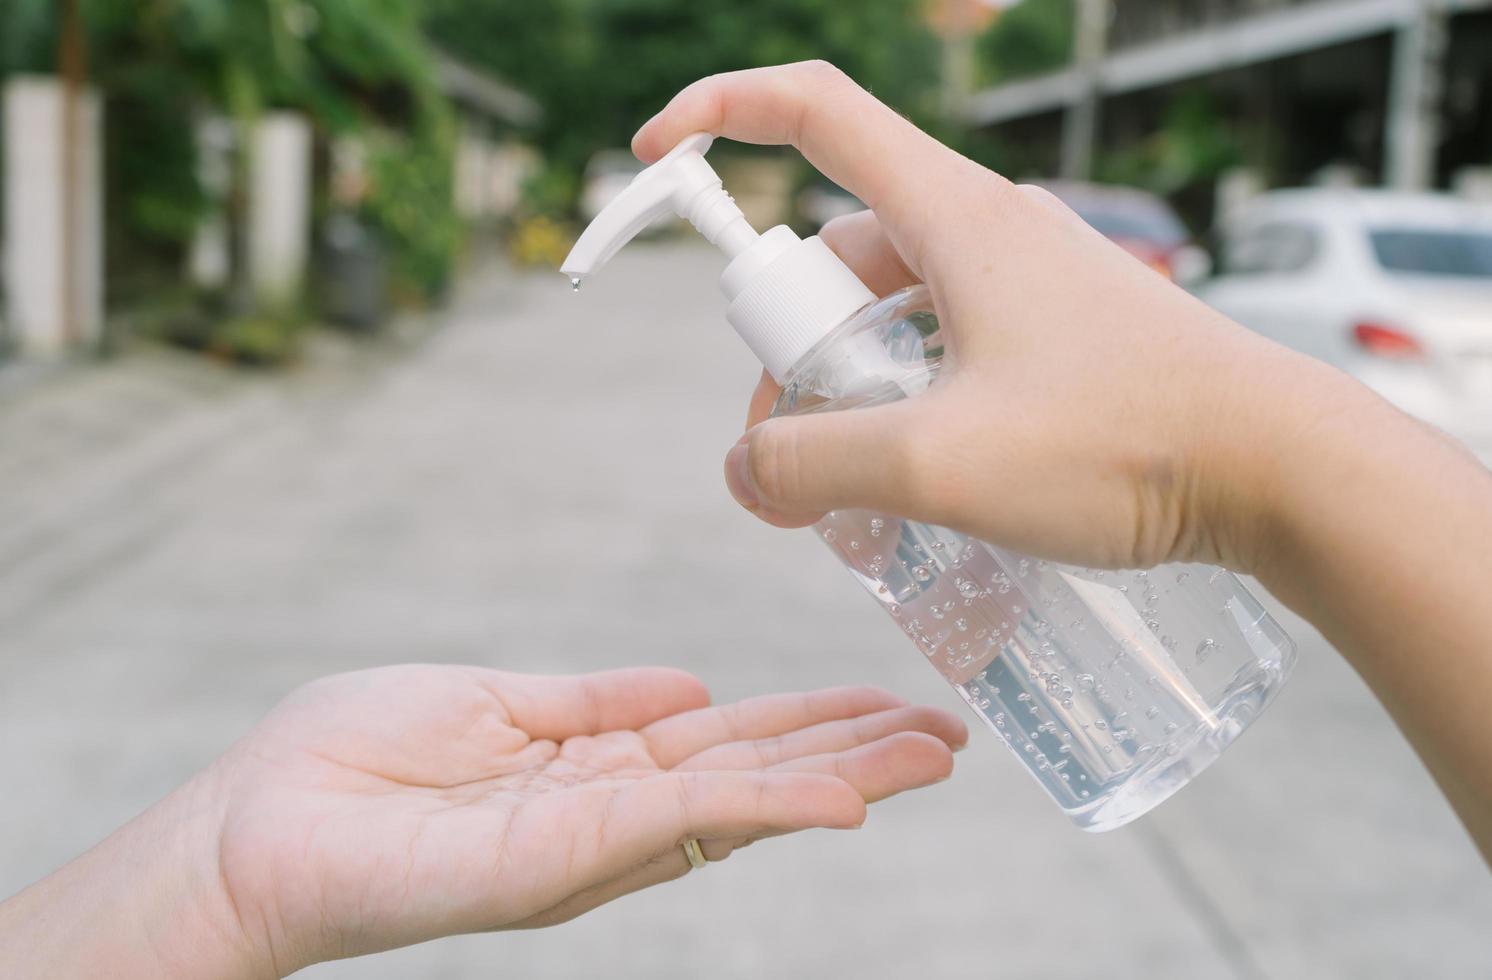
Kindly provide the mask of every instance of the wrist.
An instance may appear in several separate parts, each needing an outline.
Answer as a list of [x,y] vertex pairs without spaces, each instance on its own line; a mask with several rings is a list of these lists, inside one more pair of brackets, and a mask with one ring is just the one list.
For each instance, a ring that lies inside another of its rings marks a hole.
[[1218,369],[1204,374],[1208,388],[1201,410],[1189,414],[1195,420],[1193,480],[1189,488],[1191,524],[1184,546],[1184,558],[1216,564],[1260,578],[1273,591],[1273,580],[1291,568],[1300,530],[1321,506],[1320,476],[1345,447],[1362,438],[1360,414],[1380,399],[1328,365],[1247,334],[1220,354]]
[[211,769],[171,794],[85,854],[0,906],[0,975],[11,977],[91,976],[253,978],[274,975],[267,959],[244,932],[218,871],[217,846],[222,819],[221,799]]
[[1371,390],[1320,362],[1295,354],[1278,366],[1260,414],[1265,420],[1248,450],[1248,479],[1240,482],[1253,503],[1236,507],[1230,551],[1234,566],[1259,578],[1272,593],[1315,622],[1332,615],[1323,598],[1338,593],[1327,584],[1341,574],[1361,574],[1362,564],[1349,553],[1367,561],[1405,530],[1405,517],[1446,505],[1445,488],[1464,481],[1448,471],[1466,465],[1465,453],[1445,436],[1401,412]]

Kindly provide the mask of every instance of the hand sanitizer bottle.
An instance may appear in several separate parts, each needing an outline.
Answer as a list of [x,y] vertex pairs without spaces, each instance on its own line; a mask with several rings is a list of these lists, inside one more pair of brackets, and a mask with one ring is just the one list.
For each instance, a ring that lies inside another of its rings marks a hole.
[[[868,511],[846,510],[826,514],[815,530],[934,666],[1080,828],[1096,832],[1121,826],[1159,804],[1208,766],[1277,694],[1294,663],[1294,645],[1243,584],[1224,569],[1182,563],[1126,572],[1081,568],[1025,557],[948,529]],[[818,237],[801,240],[783,225],[758,236],[744,218],[703,156],[713,139],[696,133],[638,176],[586,229],[561,269],[577,285],[657,217],[676,212],[730,257],[720,283],[728,300],[727,319],[783,388],[774,415],[844,410],[915,396],[936,382],[944,347],[928,290],[920,284],[878,300]]]

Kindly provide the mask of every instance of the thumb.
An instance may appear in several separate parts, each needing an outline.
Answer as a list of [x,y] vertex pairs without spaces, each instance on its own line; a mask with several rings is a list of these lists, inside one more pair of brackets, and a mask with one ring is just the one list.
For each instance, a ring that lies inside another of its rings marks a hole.
[[872,408],[766,420],[748,431],[730,451],[725,460],[725,479],[734,499],[764,521],[782,527],[801,527],[817,521],[827,511],[839,508],[867,508],[905,515],[918,510],[915,487],[916,474],[913,412],[917,406],[907,401]]

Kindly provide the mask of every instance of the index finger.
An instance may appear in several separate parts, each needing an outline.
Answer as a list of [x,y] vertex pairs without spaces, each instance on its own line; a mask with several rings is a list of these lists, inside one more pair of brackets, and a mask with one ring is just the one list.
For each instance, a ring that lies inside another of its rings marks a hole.
[[[643,162],[656,161],[688,134],[701,131],[741,142],[794,145],[814,167],[863,201],[885,221],[898,245],[915,245],[915,220],[927,214],[924,190],[974,165],[921,131],[825,61],[815,61],[732,72],[707,77],[687,87],[636,133],[631,146]],[[934,195],[945,200],[958,195]]]

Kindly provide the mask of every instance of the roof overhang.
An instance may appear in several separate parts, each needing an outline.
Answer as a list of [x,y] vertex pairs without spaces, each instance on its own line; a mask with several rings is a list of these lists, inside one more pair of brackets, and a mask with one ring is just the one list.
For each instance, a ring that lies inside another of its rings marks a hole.
[[[1392,31],[1412,21],[1422,6],[1422,0],[1318,0],[1206,28],[1161,41],[1110,53],[1096,68],[1096,84],[1101,94],[1114,95],[1150,88],[1303,53]],[[965,105],[964,120],[975,125],[991,125],[1064,108],[1079,99],[1084,89],[1084,75],[1074,67],[1063,71],[1000,85],[973,95]],[[1438,0],[1444,9],[1454,12],[1492,7],[1492,0]]]
[[524,126],[537,122],[542,117],[542,109],[535,100],[488,73],[476,69],[437,49],[434,53],[436,79],[441,91],[451,98],[482,114],[513,125]]

